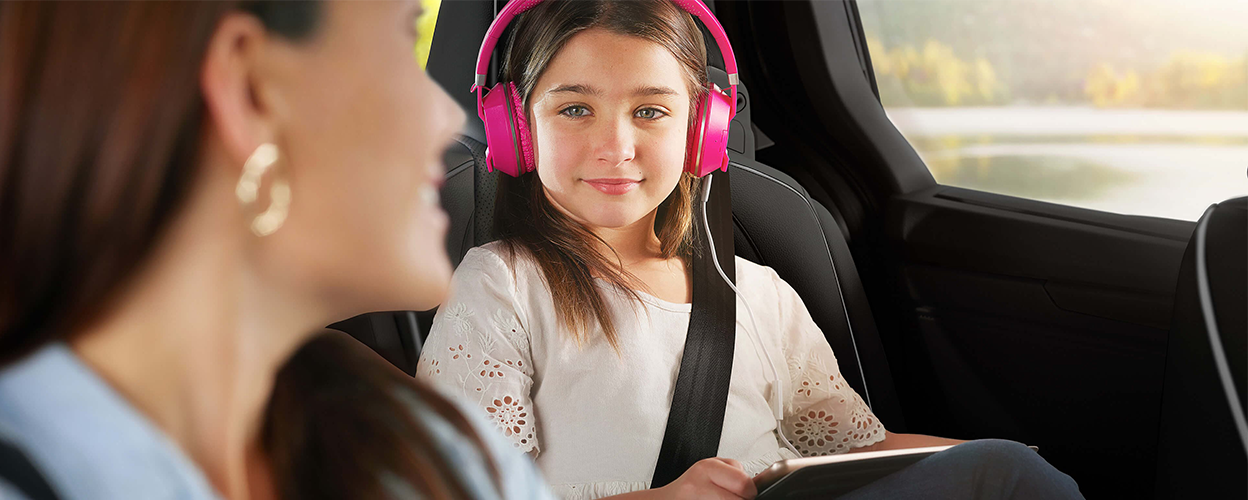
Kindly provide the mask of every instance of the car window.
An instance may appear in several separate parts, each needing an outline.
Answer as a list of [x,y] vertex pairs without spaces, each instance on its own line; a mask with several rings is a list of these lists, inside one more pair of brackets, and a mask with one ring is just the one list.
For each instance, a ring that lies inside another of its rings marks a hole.
[[1248,0],[1013,0],[858,0],[858,5],[881,101],[890,119],[919,153],[938,183],[1118,213],[1196,220],[1209,204],[1248,193],[1248,28]]
[[424,12],[416,19],[416,26],[418,38],[414,51],[417,59],[422,69],[426,68],[431,46],[432,40],[436,25],[441,0],[420,0]]

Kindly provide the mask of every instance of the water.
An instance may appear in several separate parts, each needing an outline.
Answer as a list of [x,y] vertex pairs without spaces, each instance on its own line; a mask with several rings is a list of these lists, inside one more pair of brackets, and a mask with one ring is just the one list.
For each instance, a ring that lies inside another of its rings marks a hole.
[[1210,204],[1248,194],[1248,111],[1115,110],[1069,107],[999,107],[993,108],[888,108],[888,115],[921,155],[939,183],[1122,214],[1154,216],[1195,221]]

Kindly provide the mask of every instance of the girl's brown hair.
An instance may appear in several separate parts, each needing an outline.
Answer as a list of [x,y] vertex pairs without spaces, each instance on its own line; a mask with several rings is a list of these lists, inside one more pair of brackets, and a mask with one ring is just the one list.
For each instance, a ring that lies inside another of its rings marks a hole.
[[[609,285],[640,302],[636,289],[645,286],[620,266],[618,255],[607,256],[597,248],[609,246],[583,225],[569,218],[549,202],[536,173],[515,178],[502,176],[496,202],[495,231],[513,260],[519,250],[533,258],[541,270],[554,302],[559,323],[571,332],[578,343],[586,341],[590,329],[596,322],[608,343],[618,348],[618,335],[605,302],[594,280],[602,277]],[[690,94],[690,125],[695,118],[696,103],[706,92],[706,48],[701,32],[691,16],[668,0],[558,0],[541,3],[517,17],[504,53],[503,80],[515,83],[528,114],[534,85],[562,47],[576,34],[593,28],[640,38],[657,44],[669,51],[681,64]],[[688,266],[694,251],[693,197],[701,181],[685,173],[676,188],[657,208],[655,228],[664,258],[681,257]]]
[[[190,194],[207,114],[198,78],[210,38],[223,16],[238,9],[256,15],[271,33],[297,42],[316,37],[323,12],[319,2],[4,2],[0,2],[0,367],[48,343],[69,338],[98,315],[145,261]],[[390,371],[381,361],[341,347],[333,340],[317,340],[294,356],[278,376],[265,417],[265,444],[283,497],[320,497],[331,491],[350,498],[382,490],[382,474],[397,474],[425,498],[469,498],[470,487],[456,480],[449,463],[403,395],[411,394],[483,450],[480,439],[446,400]]]

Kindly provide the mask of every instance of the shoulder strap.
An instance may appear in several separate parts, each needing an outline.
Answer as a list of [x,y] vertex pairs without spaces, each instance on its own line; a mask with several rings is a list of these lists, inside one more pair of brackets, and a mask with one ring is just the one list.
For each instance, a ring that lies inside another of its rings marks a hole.
[[8,483],[31,500],[58,500],[57,496],[44,477],[21,450],[5,440],[0,439],[0,480]]
[[[702,251],[692,261],[692,308],[688,331],[665,431],[651,486],[657,488],[672,482],[699,460],[717,456],[731,377],[735,339],[735,295],[716,271],[706,240],[702,223],[699,219],[694,225]],[[706,206],[707,214],[721,266],[730,279],[735,279],[730,186],[727,171],[716,171],[713,190]]]

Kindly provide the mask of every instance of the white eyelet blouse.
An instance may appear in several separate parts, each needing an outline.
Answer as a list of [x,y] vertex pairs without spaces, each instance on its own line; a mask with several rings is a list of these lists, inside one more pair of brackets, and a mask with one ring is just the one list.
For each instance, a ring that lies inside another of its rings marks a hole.
[[[455,273],[450,300],[439,310],[421,355],[417,375],[444,392],[478,406],[516,448],[531,453],[556,494],[564,498],[596,498],[648,488],[657,461],[687,331],[691,305],[667,302],[641,292],[641,306],[600,280],[600,287],[615,319],[620,347],[617,353],[597,331],[581,346],[558,323],[552,298],[538,266],[521,255],[512,268],[497,242],[470,250]],[[796,292],[771,269],[736,258],[736,284],[758,320],[758,340],[767,346],[782,382],[783,433],[804,456],[840,453],[884,440],[884,426],[841,376],[836,357]],[[773,370],[751,336],[754,328],[744,307],[738,302],[734,361],[718,456],[740,460],[749,474],[756,474],[777,460],[797,457],[780,443],[769,394]]]

